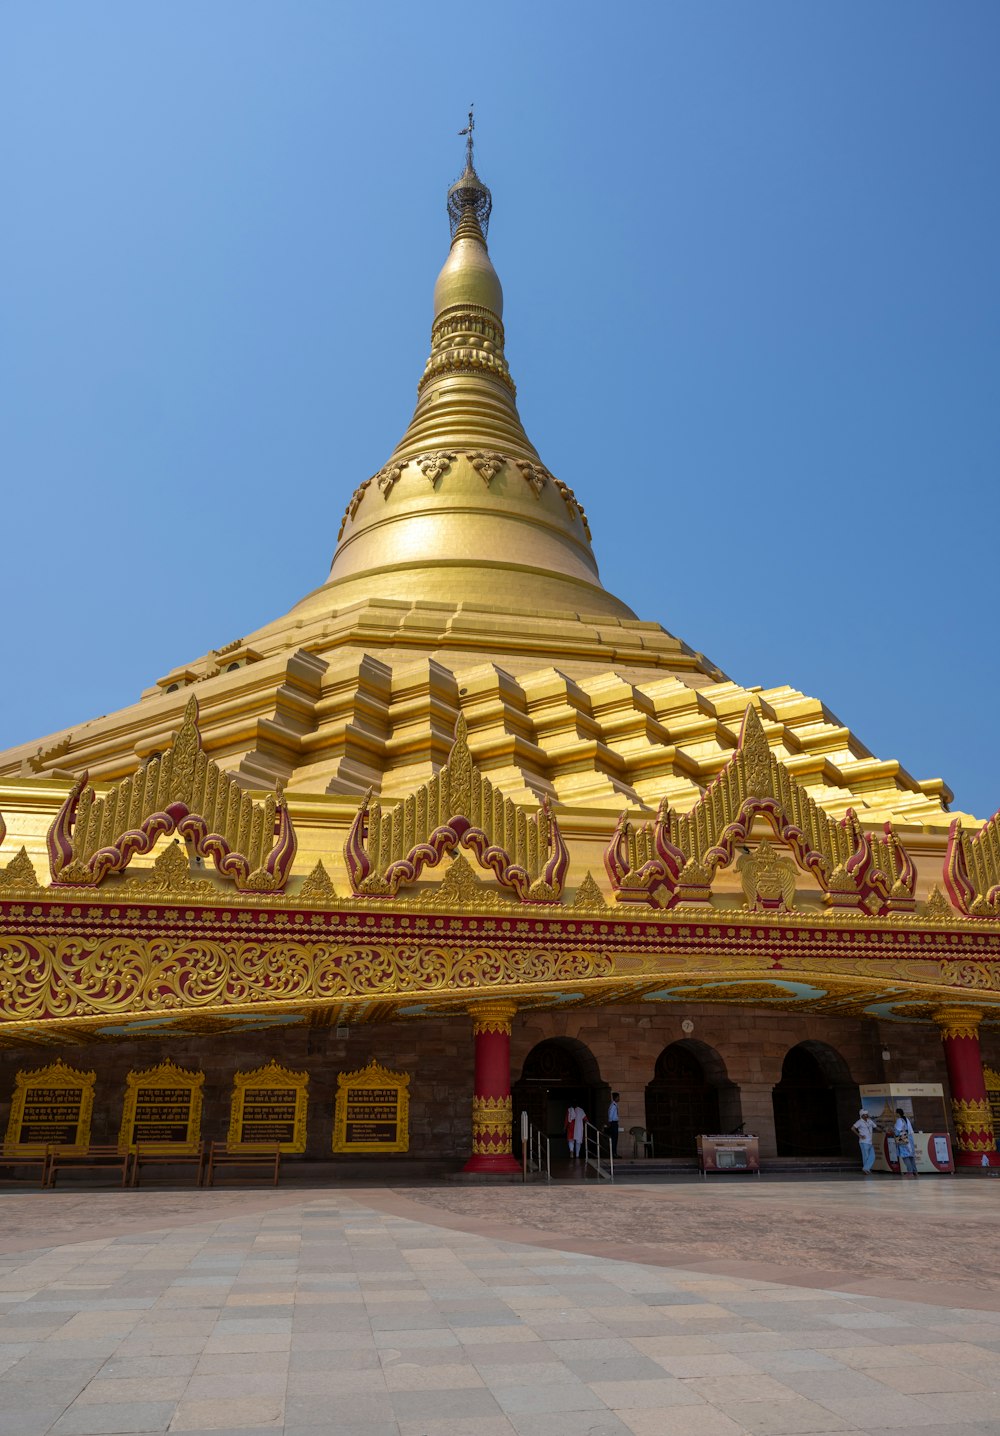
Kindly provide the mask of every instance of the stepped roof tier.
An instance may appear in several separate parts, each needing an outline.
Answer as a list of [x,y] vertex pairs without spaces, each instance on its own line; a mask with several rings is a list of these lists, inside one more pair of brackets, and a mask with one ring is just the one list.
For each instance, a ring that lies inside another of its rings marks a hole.
[[892,759],[879,759],[818,701],[790,687],[744,688],[658,624],[639,619],[601,584],[583,502],[538,453],[522,427],[505,352],[502,287],[486,245],[492,197],[476,172],[470,151],[465,171],[448,192],[451,245],[434,289],[431,347],[408,428],[384,464],[349,496],[329,576],[282,618],[153,679],[136,705],[0,753],[0,779],[53,780],[62,786],[85,770],[96,783],[118,781],[162,749],[181,723],[192,689],[198,698],[200,739],[215,762],[249,790],[284,785],[289,797],[377,794],[392,801],[428,779],[447,759],[460,711],[467,719],[470,749],[500,791],[512,798],[618,811],[629,805],[653,810],[664,797],[679,812],[689,811],[734,753],[748,702],[758,708],[771,749],[823,809],[838,818],[853,806],[862,819],[945,829],[951,793],[941,780],[917,781]]

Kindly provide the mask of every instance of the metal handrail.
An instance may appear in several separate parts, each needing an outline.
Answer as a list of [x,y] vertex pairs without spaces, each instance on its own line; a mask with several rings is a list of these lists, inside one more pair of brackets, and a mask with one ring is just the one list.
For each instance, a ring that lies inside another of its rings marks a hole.
[[[610,1137],[587,1120],[584,1125],[585,1169],[593,1166],[599,1179],[614,1182],[614,1159]],[[601,1142],[607,1143],[607,1161],[605,1166],[602,1161]]]
[[527,1113],[522,1111],[522,1180],[526,1181],[529,1171],[544,1175],[547,1182],[551,1182],[551,1161],[550,1140],[548,1135],[535,1128],[527,1119]]

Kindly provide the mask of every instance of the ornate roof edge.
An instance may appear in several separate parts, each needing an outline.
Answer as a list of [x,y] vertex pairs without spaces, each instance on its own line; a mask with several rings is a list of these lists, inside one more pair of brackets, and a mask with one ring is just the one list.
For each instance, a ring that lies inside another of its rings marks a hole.
[[298,844],[281,786],[260,804],[203,751],[197,724],[198,702],[193,695],[187,703],[182,724],[167,752],[151,757],[136,773],[119,781],[98,798],[85,770],[71,788],[46,836],[53,887],[98,887],[108,874],[124,872],[134,855],[150,853],[159,837],[174,832],[192,845],[197,856],[211,859],[221,875],[243,892],[280,892],[285,886]]
[[[771,751],[759,715],[752,704],[745,711],[737,750],[689,813],[675,816],[663,799],[655,819],[635,826],[623,812],[605,852],[605,864],[618,903],[637,903],[668,908],[681,904],[708,904],[715,872],[730,865],[738,849],[744,846],[758,815],[769,823],[777,839],[791,850],[798,868],[813,875],[828,907],[856,909],[871,915],[915,911],[916,868],[888,820],[882,835],[864,832],[852,807],[839,822],[824,811]],[[749,891],[744,885],[751,908],[787,904],[787,891],[776,892],[772,899]]]
[[569,864],[569,853],[547,799],[529,817],[525,808],[501,793],[476,767],[468,747],[466,719],[459,713],[453,746],[447,762],[431,779],[386,813],[369,788],[353,821],[343,850],[352,893],[369,898],[392,899],[401,887],[415,882],[424,868],[436,866],[446,854],[453,856],[460,847],[471,851],[481,868],[492,872],[500,886],[511,891],[522,904],[559,902]]
[[956,817],[950,827],[943,871],[944,882],[950,899],[958,910],[972,918],[1000,918],[1000,809],[974,833],[964,831],[960,817]]

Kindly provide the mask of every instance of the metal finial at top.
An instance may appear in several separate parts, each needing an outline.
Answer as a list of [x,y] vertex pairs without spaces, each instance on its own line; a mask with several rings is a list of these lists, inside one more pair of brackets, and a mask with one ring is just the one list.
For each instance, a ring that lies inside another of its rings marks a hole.
[[458,132],[460,137],[466,137],[466,164],[467,170],[474,171],[473,155],[474,135],[474,103],[470,103],[467,127]]
[[460,137],[466,138],[466,166],[462,175],[450,188],[448,194],[448,210],[451,233],[453,240],[464,213],[472,211],[485,239],[487,233],[492,204],[492,199],[489,189],[480,179],[474,167],[474,107],[470,104],[467,126],[459,132]]

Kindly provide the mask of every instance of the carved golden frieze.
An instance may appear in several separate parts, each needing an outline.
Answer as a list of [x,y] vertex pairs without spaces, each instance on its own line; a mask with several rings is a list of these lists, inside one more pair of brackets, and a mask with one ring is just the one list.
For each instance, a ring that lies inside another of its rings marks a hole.
[[468,749],[465,715],[458,715],[455,740],[448,762],[424,785],[386,813],[369,791],[352,823],[343,851],[353,893],[367,897],[393,899],[401,886],[413,883],[425,867],[438,865],[444,855],[462,847],[472,852],[483,869],[491,870],[501,886],[510,890],[521,903],[547,903],[559,901],[570,857],[546,799],[530,818],[524,808],[502,794],[477,768]]
[[[745,849],[756,818],[763,818],[791,852],[800,870],[809,873],[824,893],[824,901],[834,909],[850,908],[870,916],[914,912],[916,869],[888,822],[881,836],[863,831],[852,808],[839,823],[824,812],[772,753],[755,707],[746,708],[738,749],[693,809],[683,816],[671,813],[664,799],[654,820],[636,826],[622,813],[605,854],[605,864],[619,903],[638,903],[666,908],[710,902],[714,874],[732,862],[738,849]],[[763,860],[771,865],[768,881],[781,900],[777,905],[790,906],[787,881],[778,877],[777,858],[771,850],[743,864],[750,875]],[[753,906],[767,906],[755,894]]]
[[[47,842],[53,886],[96,887],[110,874],[123,873],[133,856],[150,852],[159,838],[176,831],[200,857],[212,859],[221,875],[243,892],[277,892],[284,888],[296,850],[295,834],[281,788],[259,803],[203,751],[197,725],[198,705],[193,695],[188,701],[182,725],[166,753],[151,758],[138,772],[120,781],[99,798],[84,773],[70,791],[48,833]],[[173,857],[174,869],[164,869],[171,881],[179,876]]]
[[488,487],[505,464],[511,463],[517,468],[537,500],[547,484],[551,484],[562,500],[571,517],[578,519],[589,539],[592,535],[584,508],[569,485],[554,476],[542,464],[520,458],[513,458],[497,451],[481,450],[423,452],[413,458],[393,459],[355,489],[345,510],[337,535],[339,543],[349,522],[355,518],[367,492],[374,483],[386,501],[409,465],[413,464],[432,485],[449,471],[460,457],[464,457]]
[[4,1021],[122,1016],[291,1002],[428,993],[472,994],[481,989],[560,982],[572,983],[613,974],[613,961],[604,954],[580,950],[549,953],[528,949],[504,951],[489,947],[464,947],[417,940],[393,944],[298,943],[278,940],[191,940],[179,935],[176,939],[105,938],[92,945],[73,937],[52,941],[0,938],[0,1028]]

